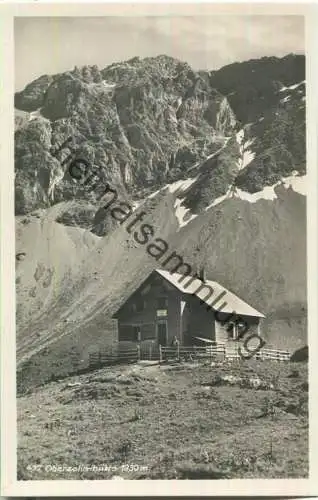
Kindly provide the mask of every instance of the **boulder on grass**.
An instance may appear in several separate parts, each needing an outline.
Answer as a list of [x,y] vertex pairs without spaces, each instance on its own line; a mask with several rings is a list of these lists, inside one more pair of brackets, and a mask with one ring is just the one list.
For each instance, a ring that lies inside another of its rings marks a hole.
[[308,346],[305,346],[295,351],[292,355],[290,361],[293,362],[297,362],[308,361]]

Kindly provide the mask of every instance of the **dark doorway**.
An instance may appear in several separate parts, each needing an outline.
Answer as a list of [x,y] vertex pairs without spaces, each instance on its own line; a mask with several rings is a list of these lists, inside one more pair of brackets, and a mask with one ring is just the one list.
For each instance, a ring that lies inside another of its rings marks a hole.
[[157,336],[158,344],[162,346],[166,346],[167,344],[167,338],[168,334],[167,321],[163,320],[157,322]]

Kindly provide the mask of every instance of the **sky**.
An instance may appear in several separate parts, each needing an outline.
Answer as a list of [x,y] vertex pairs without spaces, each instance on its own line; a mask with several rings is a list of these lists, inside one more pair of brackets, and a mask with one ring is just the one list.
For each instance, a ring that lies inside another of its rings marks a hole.
[[22,90],[28,83],[44,74],[54,74],[72,69],[76,66],[97,64],[100,70],[110,64],[131,58],[135,56],[144,57],[165,54],[189,63],[196,70],[203,69],[213,70],[233,62],[268,56],[276,56],[281,57],[289,53],[304,53],[304,18],[300,16],[259,15],[255,16],[233,16],[216,15],[212,16],[193,16],[97,17],[15,17],[15,90]]

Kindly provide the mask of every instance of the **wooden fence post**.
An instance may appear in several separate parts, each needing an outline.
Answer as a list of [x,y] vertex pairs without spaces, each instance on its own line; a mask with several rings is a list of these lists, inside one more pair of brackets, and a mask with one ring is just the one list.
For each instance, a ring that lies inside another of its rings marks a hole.
[[162,352],[161,345],[159,345],[159,364],[163,363],[162,362]]
[[141,353],[140,344],[138,344],[137,347],[137,360],[140,361],[141,359]]

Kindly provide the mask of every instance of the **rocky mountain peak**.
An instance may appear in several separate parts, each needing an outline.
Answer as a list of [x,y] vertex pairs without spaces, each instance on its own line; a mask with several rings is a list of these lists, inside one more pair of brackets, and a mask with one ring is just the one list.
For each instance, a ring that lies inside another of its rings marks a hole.
[[[71,137],[73,154],[90,163],[92,170],[98,170],[101,182],[112,181],[123,196],[139,202],[152,192],[162,188],[169,183],[192,177],[196,173],[198,178],[184,202],[186,207],[191,208],[209,205],[232,190],[240,189],[248,193],[258,192],[296,171],[301,175],[305,172],[305,105],[304,60],[302,56],[289,55],[283,58],[269,57],[232,64],[213,72],[196,72],[186,63],[165,55],[143,58],[135,57],[127,61],[111,64],[101,71],[96,65],[77,67],[63,74],[39,77],[16,96],[16,102],[22,110],[32,110],[28,121],[20,116],[18,122],[21,126],[16,134],[16,155],[17,213],[26,213],[31,210],[74,198],[79,200],[96,203],[96,211],[100,208],[96,196],[74,183],[67,173],[67,165],[62,162],[71,152],[67,146],[59,157],[52,155],[52,145],[61,144]],[[33,179],[36,170],[36,186],[30,191],[27,181]],[[38,164],[45,157],[45,166]]]
[[[103,179],[115,180],[122,192],[127,192],[134,196],[134,192],[144,188],[155,190],[169,180],[174,180],[186,175],[186,166],[200,161],[213,152],[225,141],[225,137],[233,133],[236,123],[235,116],[225,97],[210,86],[209,82],[193,71],[189,65],[167,56],[162,55],[154,58],[134,59],[109,66],[101,71],[95,66],[75,67],[72,71],[33,82],[25,89],[28,109],[34,109],[35,105],[40,105],[36,119],[45,118],[49,120],[41,125],[47,128],[51,144],[62,143],[71,136],[78,155],[91,163],[93,168],[99,168]],[[16,136],[17,149],[16,166],[20,194],[22,184],[19,180],[21,164],[26,176],[27,138],[29,123],[25,123]],[[74,186],[66,176],[57,182],[51,179],[55,186],[55,199],[48,203],[62,201],[74,193]],[[50,199],[46,191],[40,197],[36,196],[29,200],[28,207],[46,206],[46,200]],[[45,146],[41,143],[33,146],[43,151],[50,156],[50,143]],[[16,98],[20,108],[24,109],[24,91]],[[79,190],[77,197],[92,198]],[[29,101],[35,93],[37,97],[32,107]],[[23,211],[23,202],[17,200],[18,209]],[[29,166],[31,178],[34,163]],[[43,191],[42,185],[37,191]]]

